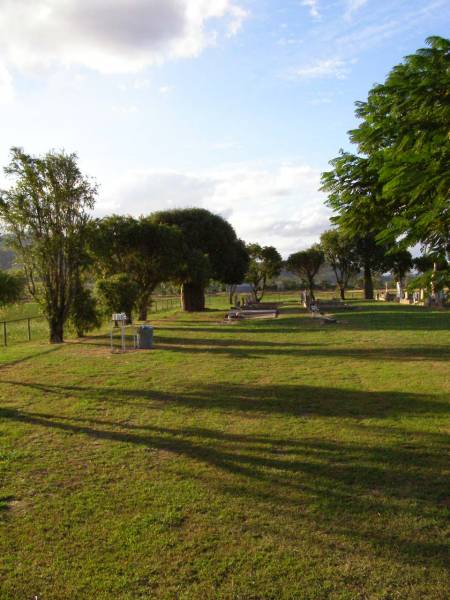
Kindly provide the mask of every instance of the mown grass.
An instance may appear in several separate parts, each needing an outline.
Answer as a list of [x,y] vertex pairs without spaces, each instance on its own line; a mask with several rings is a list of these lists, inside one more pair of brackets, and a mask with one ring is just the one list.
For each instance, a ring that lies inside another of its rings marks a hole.
[[292,304],[285,306],[279,319],[224,325],[223,312],[212,310],[194,316],[168,312],[155,321],[156,348],[149,352],[109,353],[108,338],[101,334],[57,347],[34,342],[0,350],[0,475],[3,485],[0,495],[0,598],[121,598],[214,599],[447,599],[446,545],[450,312],[386,304],[360,303],[355,311],[339,313],[337,325],[323,325]]

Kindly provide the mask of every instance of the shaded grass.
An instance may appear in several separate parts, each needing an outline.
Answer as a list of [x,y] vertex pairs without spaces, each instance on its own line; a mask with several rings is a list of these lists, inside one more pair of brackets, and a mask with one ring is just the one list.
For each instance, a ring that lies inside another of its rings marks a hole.
[[4,485],[0,495],[0,598],[168,598],[435,599],[447,597],[446,546],[449,313],[401,306],[360,303],[355,311],[338,315],[339,324],[327,327],[291,306],[276,320],[222,325],[223,312],[212,309],[201,315],[165,314],[155,320],[156,349],[112,356],[103,333],[53,349],[37,342],[0,351],[0,477]]

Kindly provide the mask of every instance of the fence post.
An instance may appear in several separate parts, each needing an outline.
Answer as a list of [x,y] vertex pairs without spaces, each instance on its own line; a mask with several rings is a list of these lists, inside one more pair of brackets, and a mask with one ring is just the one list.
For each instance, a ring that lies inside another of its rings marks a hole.
[[27,321],[28,331],[28,341],[31,341],[31,320],[29,317]]
[[3,323],[3,329],[4,345],[7,346],[7,324],[5,320]]

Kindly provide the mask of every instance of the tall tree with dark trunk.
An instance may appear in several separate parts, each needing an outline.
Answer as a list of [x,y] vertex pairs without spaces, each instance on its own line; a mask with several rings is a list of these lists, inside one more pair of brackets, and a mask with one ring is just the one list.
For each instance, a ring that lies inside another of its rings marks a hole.
[[268,246],[262,247],[258,244],[250,244],[246,246],[250,257],[250,264],[245,279],[252,287],[254,297],[256,302],[261,301],[264,295],[267,283],[273,278],[279,276],[283,262],[281,256],[274,246]]
[[69,315],[78,284],[80,270],[84,263],[84,253],[89,215],[89,211],[93,209],[97,186],[82,174],[77,164],[77,155],[63,152],[50,152],[42,157],[32,157],[19,148],[12,148],[11,153],[11,162],[5,169],[6,174],[14,178],[15,182],[11,189],[0,191],[0,218],[11,238],[14,249],[27,277],[29,291],[42,305],[50,327],[50,343],[62,343],[64,336],[64,326]]
[[202,311],[205,307],[205,287],[211,278],[226,284],[233,284],[241,282],[248,268],[249,258],[244,243],[238,239],[232,226],[223,218],[204,209],[193,208],[172,210],[155,213],[151,218],[156,222],[179,227],[182,233],[184,242],[183,259],[180,264],[177,278],[181,285],[181,300],[183,311]]
[[333,223],[337,224],[350,243],[354,244],[360,263],[364,278],[364,294],[366,299],[373,299],[373,285],[372,274],[381,266],[380,262],[384,253],[381,244],[377,248],[377,236],[385,224],[388,217],[383,209],[381,197],[382,186],[379,179],[379,166],[376,161],[345,152],[341,152],[339,156],[330,162],[333,169],[322,174],[322,190],[329,193],[327,203],[337,213],[331,219]]
[[352,276],[357,274],[360,270],[355,245],[351,239],[345,236],[341,230],[337,229],[331,229],[322,233],[320,240],[320,244],[326,260],[333,270],[340,293],[341,300],[345,300],[345,291]]
[[91,228],[90,243],[90,248],[95,259],[96,269],[104,278],[115,274],[124,273],[136,284],[138,291],[136,301],[139,319],[145,321],[153,292],[160,283],[174,278],[183,256],[182,251],[182,237],[181,232],[177,227],[155,222],[151,216],[134,219],[133,217],[113,215],[96,221]]
[[311,300],[315,300],[315,296],[314,292],[315,286],[315,278],[324,262],[324,254],[321,248],[317,243],[310,248],[290,255],[287,260],[286,265],[289,270],[299,276],[307,287],[308,288]]
[[449,134],[450,112],[449,92],[450,86],[450,40],[435,36],[427,39],[428,47],[420,49],[392,69],[383,84],[375,85],[370,91],[366,102],[357,102],[356,116],[360,119],[359,127],[350,132],[350,139],[367,158],[378,163],[382,197],[381,205],[388,218],[384,224],[382,236],[391,243],[401,238],[405,248],[420,242],[429,251],[442,257],[450,253],[450,147]]
[[[336,213],[332,220],[361,241],[361,256],[373,257],[363,246],[373,246],[373,241],[392,247],[398,243],[402,251],[419,242],[425,251],[447,261],[450,254],[450,144],[449,140],[450,104],[448,100],[450,81],[450,40],[436,36],[427,39],[428,48],[420,49],[391,70],[383,84],[377,84],[370,91],[366,102],[357,102],[356,116],[361,120],[359,126],[350,132],[350,142],[357,144],[359,155],[342,152],[331,164],[334,169],[322,175],[322,189],[329,194],[328,203]],[[366,297],[371,297],[372,284],[369,280],[373,265],[364,263]],[[436,278],[436,266],[427,274],[431,282]]]

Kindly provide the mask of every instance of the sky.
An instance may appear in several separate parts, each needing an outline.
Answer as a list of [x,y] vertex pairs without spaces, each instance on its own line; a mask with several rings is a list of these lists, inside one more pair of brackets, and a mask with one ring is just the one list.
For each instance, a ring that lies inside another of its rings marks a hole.
[[[276,246],[284,257],[317,241],[321,232],[329,226],[330,213],[320,188],[320,174],[341,148],[349,149],[347,131],[355,126],[354,102],[365,99],[372,85],[383,81],[393,66],[425,44],[426,37],[433,35],[449,36],[450,0],[0,0],[0,166],[6,166],[11,146],[20,146],[33,155],[53,149],[77,153],[82,171],[95,178],[100,187],[95,212],[99,217],[111,213],[139,215],[168,208],[202,206],[227,218],[244,241]],[[0,187],[10,185],[0,172]]]

